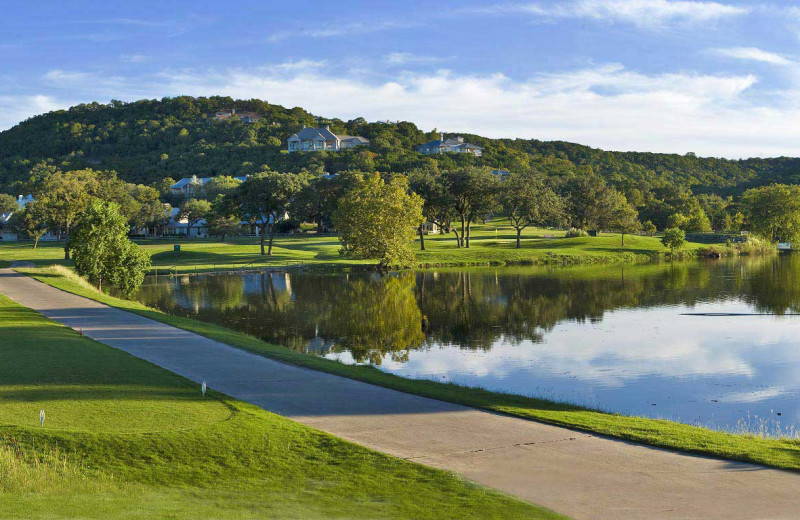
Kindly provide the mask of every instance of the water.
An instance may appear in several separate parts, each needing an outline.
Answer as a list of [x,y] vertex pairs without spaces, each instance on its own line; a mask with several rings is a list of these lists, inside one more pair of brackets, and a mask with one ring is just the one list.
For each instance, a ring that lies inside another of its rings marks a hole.
[[381,276],[373,273],[339,274],[275,273],[148,278],[137,296],[142,302],[174,314],[187,315],[257,335],[270,342],[348,363],[370,363],[388,372],[408,377],[433,379],[580,404],[619,413],[665,418],[724,430],[791,435],[800,424],[800,318],[800,309],[800,254],[774,258],[637,266],[563,269],[511,268],[430,270]]

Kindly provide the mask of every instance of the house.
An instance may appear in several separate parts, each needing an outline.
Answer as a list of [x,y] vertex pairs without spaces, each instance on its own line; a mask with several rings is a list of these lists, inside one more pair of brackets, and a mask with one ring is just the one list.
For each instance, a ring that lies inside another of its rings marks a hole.
[[509,171],[496,169],[491,171],[491,173],[500,179],[501,181],[505,179],[510,173]]
[[363,137],[357,136],[337,135],[330,131],[329,125],[317,128],[305,127],[297,133],[292,135],[288,140],[288,152],[309,151],[337,151],[358,146],[365,146],[369,145],[369,140]]
[[204,238],[208,236],[206,225],[207,223],[205,219],[201,219],[189,226],[188,219],[179,217],[179,208],[172,208],[169,221],[165,227],[164,232],[167,235],[183,235],[189,238]]
[[465,142],[463,137],[459,136],[452,138],[445,139],[441,133],[440,138],[436,140],[420,145],[416,147],[417,152],[427,155],[446,153],[468,153],[477,156],[481,156],[483,151],[482,147],[469,143]]
[[[170,186],[171,194],[189,196],[201,192],[204,185],[210,181],[213,177],[198,178],[195,174],[191,177],[183,178]],[[247,179],[247,176],[236,176],[234,178],[243,182]]]
[[217,111],[214,115],[214,119],[218,121],[225,121],[236,117],[244,123],[249,124],[259,121],[261,117],[258,113],[246,111],[237,113],[235,108],[233,109],[226,109],[221,111]]

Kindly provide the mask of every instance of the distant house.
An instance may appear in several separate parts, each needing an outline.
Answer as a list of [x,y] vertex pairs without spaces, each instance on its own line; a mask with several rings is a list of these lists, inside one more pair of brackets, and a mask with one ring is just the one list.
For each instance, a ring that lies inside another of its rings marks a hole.
[[166,235],[183,235],[189,238],[203,238],[208,236],[206,225],[207,223],[205,219],[201,219],[196,222],[190,227],[189,224],[188,219],[179,217],[179,208],[173,208],[170,215],[170,219],[165,227],[164,231]]
[[236,109],[228,109],[219,111],[214,114],[214,119],[220,121],[229,120],[236,117],[246,124],[254,123],[260,120],[261,116],[254,112],[236,112]]
[[297,133],[292,135],[288,140],[288,149],[289,153],[303,151],[337,151],[350,148],[369,145],[369,140],[363,137],[357,136],[337,135],[330,131],[329,125],[317,128],[305,127]]
[[474,144],[465,142],[463,137],[459,136],[446,139],[440,134],[440,139],[436,140],[417,146],[416,150],[420,153],[427,155],[446,153],[468,153],[477,156],[482,156],[483,148]]
[[510,173],[509,171],[496,169],[491,171],[491,173],[499,178],[501,181],[505,179]]
[[[202,191],[203,186],[210,181],[213,177],[200,178],[193,174],[192,177],[183,178],[169,187],[172,194],[188,196]],[[247,179],[247,176],[236,176],[234,178],[243,182]]]

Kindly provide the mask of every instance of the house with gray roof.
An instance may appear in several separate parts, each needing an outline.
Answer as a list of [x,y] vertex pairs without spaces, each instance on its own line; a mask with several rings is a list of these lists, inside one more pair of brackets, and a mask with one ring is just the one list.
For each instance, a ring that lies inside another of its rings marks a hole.
[[357,136],[337,135],[330,131],[329,125],[317,128],[305,127],[300,131],[292,135],[288,140],[288,153],[303,151],[337,151],[358,146],[365,146],[369,145],[369,140],[363,137]]
[[416,150],[420,153],[427,155],[446,153],[468,153],[477,156],[482,156],[483,148],[474,144],[466,142],[463,137],[459,136],[446,139],[440,134],[440,139],[436,140],[417,146]]

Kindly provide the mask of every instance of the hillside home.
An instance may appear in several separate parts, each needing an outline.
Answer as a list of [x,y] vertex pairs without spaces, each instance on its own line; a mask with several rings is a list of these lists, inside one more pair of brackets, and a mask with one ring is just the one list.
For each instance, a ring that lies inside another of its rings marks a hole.
[[236,109],[227,109],[225,110],[219,111],[214,114],[214,119],[218,121],[231,120],[234,116],[247,125],[258,121],[262,118],[260,115],[254,112],[236,112]]
[[288,149],[289,153],[301,151],[337,151],[350,148],[369,145],[369,140],[363,137],[357,136],[337,135],[331,132],[329,126],[327,126],[317,128],[305,127],[297,133],[292,135],[288,140]]
[[465,142],[463,137],[459,136],[446,139],[440,134],[440,139],[436,140],[417,146],[416,150],[420,153],[427,155],[446,153],[468,153],[477,156],[482,156],[483,148],[474,144]]
[[[171,194],[189,196],[201,192],[204,185],[210,181],[213,177],[198,178],[195,174],[191,177],[183,178],[170,186]],[[236,176],[234,178],[243,182],[247,179],[247,176]]]

